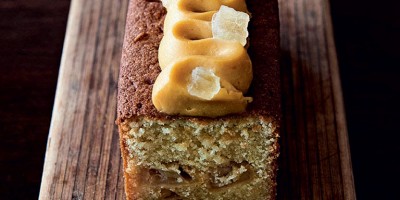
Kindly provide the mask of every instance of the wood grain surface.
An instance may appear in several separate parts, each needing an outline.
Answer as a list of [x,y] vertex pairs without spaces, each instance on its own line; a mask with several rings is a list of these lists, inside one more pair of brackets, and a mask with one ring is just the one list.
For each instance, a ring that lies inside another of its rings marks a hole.
[[118,134],[114,122],[116,118],[116,96],[119,67],[127,6],[128,0],[89,0],[85,1],[73,0],[71,4],[68,24],[60,70],[51,126],[49,136],[39,199],[123,199],[123,184],[122,169]]
[[285,199],[356,199],[345,116],[335,47],[333,37],[330,12],[328,1],[324,0],[280,0],[282,66],[283,116],[283,133],[281,137],[281,158],[278,187],[280,198]]
[[[121,50],[128,0],[91,0],[83,1],[73,0],[71,6],[52,119],[39,199],[123,199],[123,183],[121,159],[118,144],[118,136],[114,121],[116,117],[116,88]],[[327,0],[280,0],[281,22],[283,109],[284,114],[281,144],[280,168],[278,182],[278,199],[355,199],[354,183],[353,179],[339,76],[335,48],[333,40],[330,15]]]

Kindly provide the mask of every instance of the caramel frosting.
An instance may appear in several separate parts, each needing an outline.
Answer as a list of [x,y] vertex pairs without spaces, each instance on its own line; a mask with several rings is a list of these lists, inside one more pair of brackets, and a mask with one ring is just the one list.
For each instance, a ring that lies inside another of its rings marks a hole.
[[[252,70],[252,64],[246,49],[244,46],[247,36],[238,39],[237,34],[233,33],[227,37],[216,34],[214,22],[222,19],[216,19],[219,11],[222,17],[226,14],[221,11],[242,15],[247,15],[247,8],[244,0],[212,0],[208,1],[196,0],[164,0],[163,4],[167,9],[167,14],[164,23],[164,36],[160,44],[158,57],[160,66],[162,70],[154,84],[152,94],[152,101],[158,111],[172,115],[181,115],[214,117],[244,112],[248,103],[253,99],[243,96],[249,88],[253,77]],[[246,34],[248,20],[246,24]]]

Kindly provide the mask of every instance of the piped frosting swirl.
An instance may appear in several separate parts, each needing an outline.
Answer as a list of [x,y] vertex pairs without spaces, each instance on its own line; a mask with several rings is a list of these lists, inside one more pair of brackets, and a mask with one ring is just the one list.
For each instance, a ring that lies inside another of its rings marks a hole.
[[[164,35],[159,48],[159,63],[162,70],[153,87],[152,100],[156,108],[161,112],[172,115],[180,115],[214,117],[235,113],[240,113],[245,111],[247,104],[253,99],[244,96],[250,86],[252,78],[252,66],[250,58],[244,45],[247,35],[248,12],[246,7],[245,0],[164,0],[163,4],[168,10],[164,24]],[[232,15],[240,18],[228,18]],[[229,25],[224,27],[224,20]],[[238,33],[229,31],[231,30],[238,30]],[[221,30],[229,34],[224,34]]]

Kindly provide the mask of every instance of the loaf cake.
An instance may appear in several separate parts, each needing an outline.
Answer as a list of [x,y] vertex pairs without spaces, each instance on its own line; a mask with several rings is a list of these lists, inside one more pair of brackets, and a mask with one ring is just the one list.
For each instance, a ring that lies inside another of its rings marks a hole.
[[[277,159],[279,152],[278,143],[280,120],[280,86],[279,63],[279,29],[278,6],[276,0],[247,0],[247,8],[251,16],[249,27],[249,36],[246,47],[252,64],[253,75],[250,87],[245,90],[245,96],[253,98],[244,111],[228,114],[219,112],[210,116],[188,116],[184,114],[168,114],[157,110],[152,100],[153,87],[161,71],[158,58],[160,43],[164,33],[164,20],[167,12],[162,3],[154,0],[131,0],[129,5],[118,87],[118,115],[117,124],[119,128],[121,149],[124,167],[126,199],[275,199],[276,188]],[[188,12],[198,13],[207,12],[216,12],[218,8],[197,9],[189,6]],[[220,5],[230,5],[230,2],[245,0],[208,0]],[[180,3],[191,2],[204,2],[204,0],[172,0]]]

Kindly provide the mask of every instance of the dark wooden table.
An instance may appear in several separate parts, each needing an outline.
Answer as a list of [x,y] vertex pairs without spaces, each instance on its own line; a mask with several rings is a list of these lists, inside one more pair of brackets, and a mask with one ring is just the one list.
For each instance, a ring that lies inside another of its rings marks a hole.
[[[398,51],[400,31],[400,3],[393,0],[379,3],[371,0],[336,0],[331,2],[331,6],[345,102],[357,195],[359,199],[394,199],[399,197],[395,180],[399,180],[399,170],[398,157],[399,149],[398,140],[400,132],[398,121],[400,95]],[[1,0],[0,5],[0,155],[0,193],[1,199],[34,199],[38,196],[47,136],[50,122],[57,78],[69,7],[70,0]]]
[[394,0],[375,1],[371,0],[332,0],[331,5],[334,29],[343,89],[347,121],[357,195],[358,199],[400,199],[400,194],[398,190],[400,174],[399,156],[400,150],[399,140],[400,136],[399,116],[400,110],[400,52],[398,48],[400,44],[400,11],[400,1]]
[[67,20],[70,0],[0,0],[0,132],[1,136],[0,143],[0,199],[34,199],[38,196],[48,133],[57,80],[58,72]]

